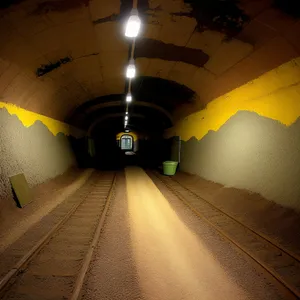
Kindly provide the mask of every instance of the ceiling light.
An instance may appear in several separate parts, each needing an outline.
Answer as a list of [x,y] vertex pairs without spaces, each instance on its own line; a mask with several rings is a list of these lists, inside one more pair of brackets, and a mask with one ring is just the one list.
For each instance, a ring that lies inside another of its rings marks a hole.
[[131,93],[128,93],[126,97],[126,102],[131,102],[132,101],[132,97]]
[[128,115],[128,114],[127,110],[125,114]]
[[138,13],[137,9],[132,9],[131,14],[127,22],[125,32],[125,36],[127,37],[134,38],[138,36],[140,29],[141,25],[141,21],[139,17],[138,18]]
[[134,78],[136,74],[136,70],[134,60],[132,59],[130,59],[129,64],[127,67],[126,73],[126,77],[129,78]]
[[125,119],[127,122],[128,120],[128,116],[126,114]]

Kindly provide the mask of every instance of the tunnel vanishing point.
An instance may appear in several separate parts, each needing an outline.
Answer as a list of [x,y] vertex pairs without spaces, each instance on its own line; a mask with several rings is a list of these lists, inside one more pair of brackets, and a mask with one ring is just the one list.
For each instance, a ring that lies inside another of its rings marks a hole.
[[[76,282],[78,298],[97,299],[213,299],[235,295],[230,299],[250,299],[251,281],[234,286],[227,276],[236,276],[241,270],[224,262],[221,254],[222,268],[215,265],[214,242],[198,242],[190,232],[200,230],[191,220],[202,218],[244,252],[251,251],[250,257],[283,286],[265,294],[257,287],[255,299],[297,299],[300,295],[300,239],[298,227],[300,216],[300,8],[298,0],[133,0],[3,0],[0,5],[0,241],[0,271],[0,296],[8,281],[4,274],[18,269],[8,263],[10,248],[29,251],[39,241],[31,239],[25,247],[22,235],[27,234],[40,222],[40,233],[31,233],[36,239],[53,230],[43,220],[52,216],[54,211],[72,199],[85,197],[92,204],[99,195],[105,194],[104,202],[97,205],[103,209],[100,222],[99,235],[92,246],[96,262],[82,264],[97,269],[97,245],[109,230],[114,231],[114,218],[129,224],[120,236],[136,264],[133,278],[139,277],[140,298],[130,294],[122,296],[110,289],[107,281],[84,275],[86,285]],[[205,201],[223,215],[233,219],[273,245],[277,250],[292,257],[294,269],[287,275],[269,264],[241,241],[236,241],[228,230],[198,208],[198,201]],[[208,271],[220,275],[220,287],[213,292],[199,288],[200,280],[210,286],[214,279],[192,270],[194,262],[183,258],[197,256],[195,263],[201,269],[202,261],[207,259]],[[134,41],[124,35],[126,24],[135,7],[141,22],[140,32]],[[173,177],[162,176],[164,161],[178,161],[177,172]],[[168,278],[166,285],[175,285],[174,294],[160,284],[153,274],[165,263],[165,269],[160,278]],[[32,290],[13,296],[16,289],[4,299],[48,299],[44,294],[34,298]],[[98,267],[108,268],[107,278],[116,276],[124,291],[137,288],[124,283],[100,258]],[[136,69],[136,76],[131,79],[126,78],[126,68],[132,58]],[[172,239],[176,227],[179,238],[194,249],[190,252]],[[108,255],[114,247],[104,243],[103,251]],[[176,200],[190,209],[189,213],[179,209]],[[111,256],[118,262],[121,256],[116,248]],[[49,299],[64,299],[60,295],[52,294]],[[148,216],[141,220],[138,210]],[[99,282],[101,293],[93,290]],[[166,239],[156,238],[162,231]],[[203,260],[197,255],[204,249]],[[149,246],[148,256],[142,251]],[[64,281],[61,285],[63,290],[68,283]],[[152,266],[152,254],[157,260]],[[177,251],[165,250],[176,246]],[[151,287],[158,284],[156,293]],[[99,216],[93,216],[96,225]],[[124,271],[122,278],[130,275]],[[159,248],[152,249],[152,242]]]

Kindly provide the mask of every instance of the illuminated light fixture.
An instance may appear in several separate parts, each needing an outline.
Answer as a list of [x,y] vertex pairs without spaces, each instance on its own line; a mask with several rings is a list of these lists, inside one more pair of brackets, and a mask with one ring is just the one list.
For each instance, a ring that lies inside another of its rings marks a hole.
[[128,115],[126,115],[125,118],[126,121],[128,121]]
[[134,38],[138,36],[140,29],[141,25],[141,21],[139,17],[138,18],[138,13],[137,9],[132,9],[131,14],[127,22],[125,30],[125,36],[130,38]]
[[132,59],[130,59],[129,64],[127,67],[126,73],[126,77],[129,78],[134,78],[136,74],[136,70],[134,60]]
[[[126,97],[126,102],[128,102],[128,103],[132,101],[132,97],[131,93],[128,93]],[[127,113],[128,115],[128,112]]]
[[128,114],[127,110],[125,114],[128,115]]

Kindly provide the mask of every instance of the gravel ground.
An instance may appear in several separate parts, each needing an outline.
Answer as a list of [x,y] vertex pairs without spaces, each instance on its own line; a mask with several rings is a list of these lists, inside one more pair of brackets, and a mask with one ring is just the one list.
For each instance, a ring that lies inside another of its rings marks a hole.
[[42,218],[48,214],[83,185],[91,175],[92,170],[87,170],[83,171],[78,169],[72,169],[64,174],[37,186],[33,190],[34,200],[22,209],[16,207],[6,211],[5,216],[0,223],[0,254],[4,252],[6,248],[12,244],[28,231],[31,227],[40,222]]
[[138,299],[155,300],[162,299],[166,300],[219,299],[295,299],[269,275],[246,256],[240,252],[229,242],[224,239],[204,222],[193,214],[182,202],[175,197],[163,186],[159,186],[161,193],[148,176],[139,168],[126,168],[126,176],[127,198],[126,198],[124,178],[118,178],[119,189],[110,209],[84,288],[83,299]]
[[[62,215],[77,203],[81,203],[77,209],[44,246],[38,254],[34,256],[23,272],[19,275],[16,281],[5,295],[3,299],[26,299],[30,300],[39,299],[50,300],[57,299],[69,299],[72,290],[77,276],[94,235],[97,224],[104,208],[113,174],[106,173],[94,172],[86,184],[76,192],[64,202],[72,202],[70,206],[58,211],[55,208],[46,218],[55,221]],[[8,257],[8,259],[13,259],[13,257]],[[0,259],[0,267],[2,263]]]
[[83,290],[83,294],[82,299],[93,299],[102,300],[109,299],[122,300],[127,299],[134,300],[143,299],[139,286],[135,263],[132,252],[130,233],[130,228],[128,212],[128,205],[126,195],[126,187],[124,174],[119,174],[117,178],[117,186],[116,195],[112,202],[108,212],[103,231],[101,234],[99,244],[95,250],[95,254],[89,270]]
[[195,175],[191,175],[182,172],[178,172],[175,177],[178,181],[193,191],[198,195],[202,197],[248,226],[268,236],[291,251],[300,255],[300,233],[299,229],[300,217],[300,213],[286,207],[281,206],[264,198],[258,194],[243,190],[232,188],[227,188],[219,184],[206,180]]

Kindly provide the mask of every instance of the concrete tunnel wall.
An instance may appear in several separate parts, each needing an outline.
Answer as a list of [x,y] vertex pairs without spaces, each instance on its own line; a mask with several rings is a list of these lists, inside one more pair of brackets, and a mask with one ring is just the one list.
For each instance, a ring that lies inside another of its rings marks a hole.
[[[128,60],[129,45],[123,36],[122,23],[117,20],[128,15],[120,1],[82,0],[46,1],[40,4],[35,1],[23,0],[1,12],[0,19],[0,96],[5,105],[12,103],[29,111],[39,113],[58,120],[65,121],[71,112],[84,103],[92,99],[106,95],[124,93],[124,68]],[[190,88],[195,92],[195,99],[190,99],[186,105],[178,108],[174,114],[178,119],[207,106],[213,108],[216,103],[215,98],[220,97],[218,110],[210,109],[220,120],[210,115],[200,122],[192,120],[197,114],[188,117],[188,121],[184,126],[180,126],[180,134],[187,143],[183,145],[182,166],[185,170],[192,170],[187,161],[187,152],[196,162],[199,152],[194,145],[190,146],[188,140],[194,136],[200,144],[204,135],[210,130],[214,130],[217,136],[219,128],[226,122],[221,117],[227,110],[228,101],[222,96],[286,62],[300,55],[299,20],[292,18],[272,6],[272,1],[266,0],[259,1],[245,0],[240,3],[242,9],[250,18],[238,35],[228,40],[224,32],[212,29],[197,30],[201,24],[189,4],[184,1],[157,0],[148,2],[144,14],[144,28],[142,36],[138,41],[136,62],[138,75],[156,77],[174,81]],[[254,176],[252,185],[239,184],[235,181],[227,182],[223,172],[215,172],[219,175],[212,178],[212,167],[207,166],[207,172],[198,167],[194,171],[210,179],[260,192],[268,198],[273,200],[278,197],[287,201],[288,195],[278,190],[277,196],[256,185],[258,178]],[[29,183],[34,184],[40,178],[49,178],[67,167],[68,163],[62,162],[64,166],[59,167],[57,159],[57,168],[52,170],[29,172]],[[250,107],[243,107],[240,101],[244,95],[232,97],[239,107],[227,118],[228,124],[241,124],[239,114],[233,117],[240,110],[252,111]],[[56,142],[58,131],[52,130],[49,124],[42,120],[51,133],[45,129],[45,136],[49,136],[49,145],[63,145],[60,149],[69,149],[66,143]],[[43,134],[24,140],[18,130],[14,135],[14,144],[23,145],[34,139],[33,143],[44,140]],[[59,62],[59,67],[38,77],[39,69]],[[185,138],[181,131],[189,124],[196,127]],[[6,155],[14,157],[13,148],[8,148],[3,140],[0,151],[12,151]],[[266,118],[278,120],[277,116],[261,115],[259,111],[254,111],[260,115],[259,120]],[[40,125],[36,124],[31,128],[20,127],[20,132],[27,132]],[[264,86],[258,89],[268,91],[270,85],[264,80]],[[19,163],[18,168],[23,171],[31,167]],[[249,87],[245,93],[253,96],[256,92]],[[249,119],[249,124],[253,123],[252,114],[241,117]],[[41,157],[40,167],[49,162]],[[67,63],[60,64],[61,60],[68,58]],[[289,126],[283,120],[279,126]],[[39,172],[46,172],[45,176],[38,176]],[[6,133],[6,125],[0,129]],[[61,130],[65,137],[69,134]],[[21,156],[14,161],[23,160]],[[225,170],[230,170],[228,163]],[[289,103],[281,109],[289,107]],[[57,151],[52,157],[57,157]]]
[[72,166],[76,165],[76,160],[69,142],[68,134],[78,138],[83,134],[83,132],[53,119],[7,104],[0,102],[0,217],[4,208],[13,207],[14,205],[12,192],[9,180],[10,176],[23,173],[31,187],[63,173]]
[[212,101],[205,110],[192,114],[179,122],[167,132],[167,137],[180,136],[182,141],[181,152],[181,170],[198,175],[206,179],[231,187],[246,189],[253,192],[259,193],[266,198],[284,206],[293,208],[300,211],[300,187],[299,183],[300,171],[300,57],[287,63],[271,71],[241,87]]

